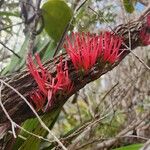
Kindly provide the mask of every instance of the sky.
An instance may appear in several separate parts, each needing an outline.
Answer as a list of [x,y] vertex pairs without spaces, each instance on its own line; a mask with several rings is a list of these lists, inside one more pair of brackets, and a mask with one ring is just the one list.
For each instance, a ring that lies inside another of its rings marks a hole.
[[138,2],[137,3],[135,7],[136,10],[139,11],[143,11],[145,8],[146,7],[142,4]]

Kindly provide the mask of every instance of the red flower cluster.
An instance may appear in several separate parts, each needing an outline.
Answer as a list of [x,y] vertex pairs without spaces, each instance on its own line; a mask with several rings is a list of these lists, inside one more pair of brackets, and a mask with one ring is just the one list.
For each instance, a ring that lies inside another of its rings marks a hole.
[[143,27],[140,33],[140,37],[142,42],[145,46],[148,45],[150,45],[150,31],[149,33],[150,27],[150,15],[148,15],[147,18],[145,26]]
[[97,61],[98,59],[102,59],[104,62],[108,62],[112,64],[118,59],[119,49],[121,45],[122,41],[122,40],[120,37],[112,35],[111,34],[110,32],[105,32],[104,34],[98,35],[92,35],[88,33],[87,34],[83,33],[72,33],[72,34],[69,38],[69,36],[66,37],[66,41],[67,41],[64,45],[64,47],[69,55],[76,70],[82,70],[82,69],[87,73]]
[[[105,32],[104,34],[98,35],[92,35],[88,33],[87,34],[83,33],[72,33],[71,37],[67,36],[66,38],[67,42],[64,46],[72,61],[76,70],[84,70],[86,74],[98,60],[98,59],[105,63],[110,62],[108,63],[112,64],[118,59],[119,55],[119,49],[123,40],[120,37],[112,35],[110,32]],[[45,69],[42,63],[38,54],[35,54],[35,59],[38,65],[38,69],[33,62],[31,55],[28,55],[27,64],[29,71],[35,80],[38,86],[39,87],[31,92],[30,93],[30,97],[38,110],[43,109],[44,105],[45,107],[44,111],[51,107],[53,102],[54,102],[54,98],[52,101],[53,96],[57,94],[60,91],[67,92],[69,93],[72,89],[73,86],[68,74],[68,67],[67,62],[66,60],[63,64],[63,60],[61,56],[59,62],[56,66],[56,70],[57,72],[55,76],[55,77]]]
[[[38,65],[38,69],[33,62],[31,55],[28,55],[27,64],[29,71],[34,78],[38,86],[38,89],[34,90],[30,93],[30,97],[35,105],[37,110],[43,109],[41,110],[46,110],[50,107],[51,107],[53,101],[52,100],[52,96],[56,94],[58,91],[69,92],[72,90],[72,84],[68,74],[68,67],[67,62],[66,60],[64,65],[63,64],[62,57],[60,57],[60,61],[57,65],[57,73],[55,77],[52,77],[51,73],[48,72],[44,67],[41,62],[40,58],[38,54],[36,54],[35,57],[36,61]],[[42,108],[45,106],[45,109]],[[63,68],[64,67],[64,70]]]

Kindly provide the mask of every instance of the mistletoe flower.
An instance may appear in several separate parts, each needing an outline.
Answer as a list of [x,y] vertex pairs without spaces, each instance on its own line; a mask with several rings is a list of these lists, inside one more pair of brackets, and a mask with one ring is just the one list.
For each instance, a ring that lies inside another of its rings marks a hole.
[[119,49],[121,45],[122,41],[122,40],[120,37],[112,35],[111,34],[110,32],[105,32],[104,34],[96,35],[92,35],[88,33],[87,34],[83,33],[72,33],[70,37],[68,35],[66,38],[66,43],[64,44],[64,48],[65,48],[72,61],[73,64],[76,70],[83,70],[87,73],[93,66],[97,61],[97,60],[101,58],[104,62],[108,62],[112,64],[118,59],[119,53]]
[[119,55],[119,50],[122,43],[122,39],[120,37],[112,35],[111,34],[110,32],[106,32],[102,35],[99,36],[103,36],[103,40],[101,42],[103,43],[99,43],[102,45],[102,56],[100,53],[100,55],[105,62],[108,62],[112,64],[118,59]]
[[[40,58],[38,54],[35,55],[35,59],[38,65],[38,67],[37,68],[33,62],[31,55],[29,53],[27,61],[27,66],[29,70],[30,73],[36,82],[38,86],[39,87],[35,90],[31,91],[29,95],[32,102],[36,107],[37,111],[41,109],[46,111],[48,108],[52,107],[53,103],[54,103],[54,99],[51,98],[61,91],[68,93],[71,92],[73,86],[71,81],[69,77],[68,68],[67,62],[63,63],[62,57],[60,55],[60,60],[56,67],[57,69],[56,76],[53,77],[44,67],[41,62]],[[45,109],[44,107],[45,105]]]
[[35,105],[37,110],[43,109],[44,106],[46,102],[47,98],[44,94],[43,96],[43,93],[38,89],[31,91],[29,95],[32,101],[30,102],[34,104],[32,105]]
[[31,54],[29,54],[27,60],[27,66],[29,70],[30,74],[31,73],[35,80],[40,90],[41,91],[45,94],[43,95],[47,95],[47,91],[45,83],[48,79],[48,77],[51,77],[50,73],[49,75],[48,73],[44,68],[41,62],[40,58],[38,54],[35,55],[35,58],[39,67],[40,73],[33,62]]
[[150,30],[149,32],[150,28],[150,15],[148,15],[147,18],[145,26],[144,26],[140,32],[140,38],[142,42],[145,46],[150,45]]
[[64,89],[62,90],[70,92],[72,90],[73,86],[69,77],[68,68],[67,61],[65,61],[64,70],[63,67],[62,57],[60,57],[60,62],[57,66],[57,74],[55,78],[56,82],[56,89],[59,88],[60,89]]

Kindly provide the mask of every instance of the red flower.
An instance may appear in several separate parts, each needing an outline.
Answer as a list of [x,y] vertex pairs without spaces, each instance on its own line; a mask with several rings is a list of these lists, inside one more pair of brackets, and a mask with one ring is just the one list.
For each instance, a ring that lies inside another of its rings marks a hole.
[[47,98],[46,96],[42,94],[42,92],[38,89],[31,91],[30,94],[29,94],[33,104],[35,105],[37,110],[43,109],[44,106],[46,102]]
[[31,54],[28,55],[27,65],[29,69],[30,72],[34,78],[37,83],[40,90],[46,95],[47,93],[45,82],[47,81],[48,77],[51,77],[51,75],[47,73],[47,72],[44,68],[40,60],[40,58],[38,54],[35,54],[35,56],[37,63],[39,67],[39,72],[38,70],[33,62]]
[[[30,94],[29,94],[32,101],[35,105],[37,110],[42,109],[44,108],[42,107],[46,104],[44,111],[45,110],[52,106],[53,102],[52,98],[57,92],[61,90],[62,91],[67,92],[69,93],[72,89],[72,84],[68,74],[68,66],[66,60],[64,65],[63,64],[62,57],[60,57],[60,61],[57,65],[57,73],[55,77],[52,77],[51,73],[48,72],[44,67],[41,62],[39,55],[37,53],[35,56],[36,61],[38,65],[38,69],[33,62],[31,55],[29,54],[27,61],[27,64],[29,71],[33,77],[36,82],[38,86],[38,88],[37,89],[30,92]],[[63,67],[63,65],[64,66],[64,70]]]
[[66,37],[66,41],[67,41],[64,46],[64,47],[69,55],[76,70],[78,70],[82,69],[86,72],[88,72],[97,61],[100,57],[101,58],[106,62],[113,63],[118,59],[118,52],[122,42],[122,40],[120,37],[112,35],[111,34],[110,32],[105,32],[104,34],[98,35],[92,35],[88,33],[87,34],[83,33],[72,33],[72,34],[69,38],[69,36]]
[[148,15],[146,19],[146,23],[140,32],[140,38],[142,42],[145,46],[150,45],[150,31],[149,33],[150,27],[150,15]]
[[147,26],[150,27],[150,15],[148,15],[147,18]]
[[141,30],[140,34],[140,38],[143,44],[146,46],[150,44],[150,33],[147,33],[145,29]]
[[69,77],[68,68],[67,61],[65,61],[64,70],[63,67],[62,57],[60,57],[60,62],[57,66],[57,74],[55,78],[56,82],[56,86],[55,84],[56,87],[55,92],[57,88],[58,89],[64,89],[62,90],[66,91],[70,92],[72,90],[72,86],[71,81]]
[[103,53],[102,57],[104,61],[107,61],[112,64],[118,59],[119,55],[119,49],[122,43],[122,39],[117,36],[111,35],[111,33],[109,32],[105,32],[103,36],[103,43],[101,43],[102,45]]

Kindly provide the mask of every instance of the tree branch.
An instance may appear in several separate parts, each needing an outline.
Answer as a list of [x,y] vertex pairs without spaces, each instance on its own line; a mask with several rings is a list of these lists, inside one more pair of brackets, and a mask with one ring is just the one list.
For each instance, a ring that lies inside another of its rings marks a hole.
[[[111,70],[119,64],[130,52],[129,50],[125,50],[125,51],[120,50],[121,56],[120,54],[120,58],[115,64],[111,65],[106,64],[105,66],[98,66],[97,64],[93,67],[89,73],[81,77],[81,75],[75,70],[71,61],[67,55],[68,54],[63,54],[63,63],[65,60],[68,62],[69,72],[70,77],[74,84],[74,87],[71,93],[64,95],[60,97],[53,97],[52,100],[55,100],[53,107],[50,108],[49,111],[56,109],[61,106],[66,102],[69,97],[82,88],[88,83],[89,83],[99,78],[104,74]],[[29,118],[33,117],[33,113],[29,107],[16,92],[11,89],[5,85],[4,85],[2,89],[2,102],[10,117],[16,122],[22,122]],[[124,45],[120,48],[122,49],[126,49],[126,45],[129,48],[131,43],[131,50],[132,50],[140,46],[143,46],[140,39],[139,34],[145,23],[145,19],[146,17],[150,12],[150,7],[143,16],[143,17],[135,21],[131,22],[127,24],[122,24],[118,26],[114,29],[115,33],[113,34],[117,34],[122,36],[124,40]],[[10,85],[20,93],[27,99],[29,100],[29,92],[36,88],[37,88],[37,84],[29,73],[28,70],[24,70],[24,71],[10,75],[6,77],[1,77],[0,79],[4,81],[8,84]],[[58,57],[54,59],[56,60],[55,61],[51,60],[47,61],[44,65],[52,74],[56,74],[56,65],[59,61],[59,57]],[[9,122],[5,114],[1,108],[0,110],[0,124],[1,124]],[[129,31],[131,36],[129,41]],[[39,115],[43,114],[43,112],[39,112]]]

